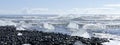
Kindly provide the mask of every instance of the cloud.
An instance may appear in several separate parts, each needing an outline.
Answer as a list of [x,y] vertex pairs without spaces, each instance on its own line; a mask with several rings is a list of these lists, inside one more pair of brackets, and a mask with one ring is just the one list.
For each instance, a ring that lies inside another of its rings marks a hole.
[[0,10],[0,14],[23,14],[21,10]]
[[79,8],[65,9],[55,9],[41,8],[24,8],[17,10],[0,10],[0,14],[61,14],[59,15],[66,14],[120,14],[120,10],[112,7],[102,7],[100,8]]
[[48,11],[48,8],[32,8],[29,10],[34,11]]
[[37,14],[46,13],[50,10],[47,8],[26,8],[25,11],[26,9],[26,14]]
[[73,14],[106,14],[112,11],[113,10],[115,9],[113,8],[105,8],[101,7],[103,8],[74,8],[68,11],[69,12]]
[[106,7],[120,7],[120,4],[105,4],[107,5],[103,5]]
[[104,10],[113,9],[115,8],[110,8],[104,7],[102,8],[86,8],[86,10],[90,10],[95,9]]
[[66,14],[120,14],[119,12],[120,12],[119,10],[117,10],[114,8],[103,7],[101,8],[75,8],[63,10],[64,9],[54,9],[54,10],[46,8],[33,8],[27,9],[27,14],[61,14],[59,15]]

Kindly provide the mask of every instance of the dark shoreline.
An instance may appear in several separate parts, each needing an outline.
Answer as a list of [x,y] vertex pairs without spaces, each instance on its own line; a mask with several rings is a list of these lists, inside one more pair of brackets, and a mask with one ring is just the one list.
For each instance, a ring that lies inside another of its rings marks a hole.
[[[76,36],[72,36],[59,33],[51,33],[39,31],[30,31],[26,30],[22,31],[16,30],[16,27],[12,26],[0,26],[0,45],[20,45],[24,44],[37,45],[72,45],[77,41],[81,41],[83,44],[88,45],[103,45],[100,43],[107,42],[109,41],[107,39],[103,39],[92,37],[91,39],[89,38],[85,38]],[[19,36],[16,34],[21,33],[24,35]]]

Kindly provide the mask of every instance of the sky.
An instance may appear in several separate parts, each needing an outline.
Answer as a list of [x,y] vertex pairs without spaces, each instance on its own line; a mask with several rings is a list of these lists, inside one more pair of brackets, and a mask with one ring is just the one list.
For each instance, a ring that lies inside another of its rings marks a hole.
[[120,14],[120,0],[0,0],[0,14]]

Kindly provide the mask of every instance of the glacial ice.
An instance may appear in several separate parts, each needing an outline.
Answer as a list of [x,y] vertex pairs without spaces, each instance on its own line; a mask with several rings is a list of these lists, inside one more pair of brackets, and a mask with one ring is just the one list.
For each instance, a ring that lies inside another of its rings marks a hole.
[[16,26],[16,23],[14,23],[10,21],[8,21],[0,20],[0,26],[4,26],[11,25]]
[[53,31],[55,29],[54,26],[48,23],[44,23],[43,26],[44,29],[45,27],[46,31]]
[[[67,27],[70,28],[75,29],[79,29],[79,28],[78,24],[74,23],[75,22],[70,22]],[[72,31],[74,31],[73,29]]]
[[84,25],[83,29],[87,29],[96,30],[101,29],[105,29],[105,26],[101,24],[85,24],[85,27]]
[[[55,27],[51,24],[47,22],[45,22],[44,21],[43,26],[34,26],[30,24],[23,21],[21,21],[18,23],[13,22],[10,20],[0,20],[0,26],[13,25],[17,27],[17,30],[27,30],[28,29],[35,30],[33,29],[40,30],[40,32],[42,27],[43,28],[45,29],[43,30],[42,31],[51,32],[60,33],[67,34],[73,36],[79,36],[87,38],[90,38],[91,37],[91,33],[89,33],[89,31],[94,30],[94,31],[98,31],[100,28],[102,32],[104,30],[105,33],[101,32],[102,33],[95,33],[95,36],[93,37],[105,38],[109,38],[110,39],[111,38],[115,40],[110,40],[110,42],[102,43],[105,45],[120,45],[119,43],[120,41],[119,42],[120,38],[120,35],[116,35],[118,34],[116,33],[120,34],[119,31],[120,33],[120,30],[113,30],[115,29],[111,30],[106,30],[106,26],[105,28],[103,21],[101,25],[100,23],[91,24],[87,23],[89,24],[85,24],[82,28],[84,29],[79,29],[79,25],[77,23],[73,22],[70,21],[66,27],[64,28],[57,28]],[[113,20],[118,19],[120,18],[116,16],[115,18],[113,17],[111,17],[107,16],[109,17],[101,16],[104,18],[99,17],[101,18],[95,20],[108,20],[106,21],[113,19]],[[85,17],[85,16],[81,19],[89,20],[93,20],[97,17],[93,18],[95,17],[93,15],[92,19],[87,18],[89,17],[92,18],[90,16],[86,17],[88,16]],[[115,24],[113,23],[106,22],[104,23],[110,25],[108,24],[113,25]],[[28,16],[28,18],[31,22],[35,22],[30,18]],[[75,18],[71,16],[67,19],[70,19]],[[39,22],[37,23],[42,22],[40,21],[42,20],[38,21],[39,20],[38,18],[36,22]],[[59,19],[54,18],[54,19],[59,20]],[[115,33],[113,35],[110,33]],[[46,19],[46,20],[50,20],[48,19],[50,18]],[[82,45],[80,42],[78,43]],[[22,35],[20,34],[19,34],[17,35]],[[118,23],[117,21],[116,24]],[[16,18],[15,20],[17,20]]]
[[76,45],[86,45],[81,42],[81,41],[77,41],[73,44]]
[[86,38],[91,38],[91,37],[87,31],[83,29],[79,29],[78,31],[71,32],[71,36],[78,36]]
[[120,45],[120,41],[116,40],[110,40],[110,42],[106,42],[102,44],[104,45]]
[[22,36],[22,32],[21,34],[20,32],[16,35],[21,36]]

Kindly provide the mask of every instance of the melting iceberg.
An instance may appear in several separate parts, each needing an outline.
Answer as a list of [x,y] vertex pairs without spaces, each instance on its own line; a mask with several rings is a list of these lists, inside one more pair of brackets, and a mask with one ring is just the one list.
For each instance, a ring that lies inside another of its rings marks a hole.
[[85,24],[83,28],[84,29],[96,30],[101,29],[101,30],[105,29],[105,26],[101,24]]
[[12,22],[13,21],[8,21],[0,20],[0,26],[2,26],[11,25],[16,26],[16,23]]
[[[70,22],[67,27],[68,28],[73,29],[69,31],[76,31],[78,28],[79,30],[79,25],[73,22]],[[76,30],[74,30],[75,28]]]
[[110,40],[110,42],[106,42],[102,44],[104,45],[120,45],[120,41],[116,40]]
[[54,26],[49,23],[44,23],[43,26],[44,28],[50,30],[54,30],[55,29]]
[[86,45],[81,42],[82,41],[77,41],[72,45]]
[[77,31],[71,32],[71,36],[78,36],[86,38],[91,38],[91,34],[90,36],[89,34],[86,30],[82,29],[80,29]]
[[[10,20],[8,15],[8,18],[6,17],[5,16],[6,20],[2,17],[4,20],[1,19],[0,22],[0,26],[13,25],[17,27],[17,30],[28,30],[26,29],[32,30],[36,30],[49,32],[53,32],[67,34],[73,36],[79,36],[87,38],[89,38],[93,36],[95,37],[99,37],[100,39],[100,37],[105,38],[111,38],[115,39],[113,42],[113,40],[107,43],[104,43],[104,45],[108,45],[112,44],[115,45],[119,45],[118,41],[120,37],[118,36],[120,36],[120,32],[119,34],[120,31],[119,28],[120,30],[120,24],[116,24],[120,22],[120,18],[116,16],[117,17],[114,17],[110,18],[112,17],[100,16],[85,16],[75,17],[71,16],[67,18],[69,19],[66,19],[67,16],[62,18],[60,17],[52,18],[44,17],[40,17],[40,19],[37,15],[35,19],[31,17],[28,16],[28,17],[24,19],[25,16],[21,16],[21,18],[19,17],[18,19],[18,16],[14,17],[14,18],[11,16]],[[64,24],[64,22],[66,23],[67,21],[67,24],[59,26],[61,25],[57,24],[57,26],[52,25],[55,23],[58,23],[59,22],[60,24],[61,20]],[[81,29],[79,25],[80,23],[84,25],[82,27],[81,25]],[[106,34],[113,34],[117,36],[109,35],[104,35]],[[75,42],[78,44],[84,45],[80,43],[81,42]],[[58,20],[58,22],[56,22],[54,21]],[[42,23],[40,26],[39,24],[42,22]],[[36,25],[32,25],[32,23],[34,24]],[[103,31],[104,32],[101,32],[99,31]],[[101,33],[106,32],[103,34]],[[95,32],[96,30],[97,32],[97,33]],[[53,21],[54,23],[51,22]],[[60,19],[60,23],[59,21]],[[118,33],[119,35],[117,35]],[[14,21],[16,22],[13,22]],[[76,23],[77,22],[79,23]],[[99,32],[99,35],[98,33]],[[96,35],[93,35],[94,34]]]

